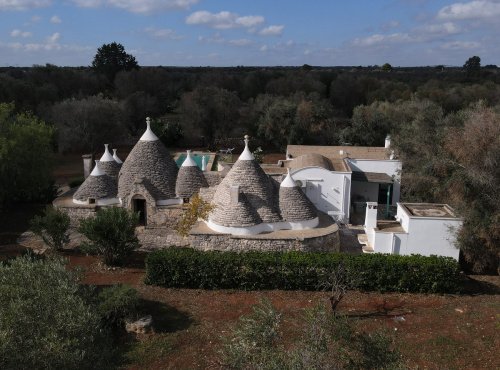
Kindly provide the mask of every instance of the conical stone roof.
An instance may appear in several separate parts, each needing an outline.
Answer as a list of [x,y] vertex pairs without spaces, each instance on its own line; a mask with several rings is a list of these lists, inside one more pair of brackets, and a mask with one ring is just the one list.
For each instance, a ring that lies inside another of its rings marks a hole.
[[96,165],[91,173],[80,186],[73,196],[73,199],[82,202],[86,202],[90,199],[117,198],[117,184],[115,179],[105,173],[100,167],[100,162],[96,160]]
[[109,144],[104,144],[105,146],[105,150],[102,156],[99,161],[100,163],[100,169],[104,171],[105,173],[114,178],[117,179],[119,171],[121,166],[116,162],[112,154],[110,153],[109,148]]
[[176,196],[183,198],[189,198],[195,194],[198,193],[201,187],[209,187],[203,173],[199,168],[194,160],[192,159],[190,150],[188,150],[186,157],[181,166],[178,173],[176,183]]
[[268,223],[277,222],[281,219],[279,210],[278,195],[270,179],[255,160],[248,147],[248,138],[246,135],[245,140],[246,145],[244,150],[232,168],[218,186],[213,199],[216,207],[210,218],[213,221],[224,218],[224,213],[231,200],[230,193],[231,186],[239,186],[241,193],[244,194],[249,204],[258,214],[262,222]]
[[177,173],[177,165],[166,148],[150,128],[150,122],[148,117],[146,131],[134,147],[124,162],[119,172],[118,183],[118,196],[123,199],[130,195],[131,189],[136,179],[142,178],[144,182],[151,191],[151,195],[157,200],[162,200],[176,198],[175,189]]
[[318,216],[316,208],[303,192],[301,188],[297,186],[288,169],[288,174],[282,182],[279,191],[279,205],[282,217],[286,221],[294,222],[310,220],[315,218]]
[[221,207],[217,204],[215,210],[209,220],[221,226],[230,227],[250,227],[262,223],[262,221],[259,215],[253,207],[252,207],[245,194],[239,194],[239,202],[230,202],[226,204],[217,213],[217,208]]

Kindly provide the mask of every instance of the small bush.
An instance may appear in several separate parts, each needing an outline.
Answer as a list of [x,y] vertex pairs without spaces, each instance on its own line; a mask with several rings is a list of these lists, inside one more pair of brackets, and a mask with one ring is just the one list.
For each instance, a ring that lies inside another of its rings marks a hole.
[[139,215],[123,208],[113,207],[98,210],[95,217],[82,220],[80,224],[79,231],[90,240],[82,245],[82,249],[89,253],[102,254],[105,264],[110,265],[120,265],[129,254],[140,245],[135,234],[135,228],[138,223]]
[[133,288],[129,286],[120,284],[103,289],[98,296],[98,312],[102,320],[103,326],[113,329],[119,329],[123,327],[126,319],[133,317],[136,313],[139,302],[137,291]]
[[189,288],[254,290],[258,289],[317,290],[329,286],[331,277],[341,263],[345,270],[346,278],[354,288],[369,291],[382,291],[440,293],[457,292],[460,281],[460,273],[458,263],[451,258],[434,256],[428,257],[417,255],[408,256],[373,254],[354,255],[326,253],[286,252],[247,252],[243,253],[211,251],[203,252],[188,248],[171,248],[155,251],[149,254],[146,260],[146,283],[170,287]]
[[70,224],[70,217],[64,212],[55,208],[48,206],[45,211],[43,216],[36,216],[32,219],[30,227],[34,233],[42,238],[46,245],[55,250],[62,250],[65,245],[69,243],[69,238],[68,231]]
[[212,204],[202,199],[199,194],[195,194],[190,200],[190,202],[184,207],[186,208],[176,226],[176,230],[180,236],[188,236],[191,229],[199,219],[207,220],[209,213],[215,208]]

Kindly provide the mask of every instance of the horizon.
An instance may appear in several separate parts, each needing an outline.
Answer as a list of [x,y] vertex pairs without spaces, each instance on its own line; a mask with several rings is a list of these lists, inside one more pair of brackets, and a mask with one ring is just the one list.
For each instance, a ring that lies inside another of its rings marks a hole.
[[49,64],[71,67],[90,66],[98,47],[114,41],[123,45],[127,53],[134,55],[141,66],[216,67],[276,67],[309,65],[318,67],[382,65],[389,62],[393,67],[461,66],[473,54],[481,57],[482,65],[500,64],[500,48],[494,48],[499,30],[500,0],[477,0],[460,2],[447,0],[388,0],[373,2],[366,0],[345,3],[317,0],[312,7],[306,0],[268,2],[263,0],[248,2],[201,0],[13,0],[0,2],[0,67],[26,67]]

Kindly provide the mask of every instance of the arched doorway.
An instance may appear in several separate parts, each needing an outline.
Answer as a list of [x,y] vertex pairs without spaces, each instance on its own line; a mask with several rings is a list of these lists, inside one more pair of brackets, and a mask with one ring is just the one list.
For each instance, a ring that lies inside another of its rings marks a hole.
[[142,226],[147,226],[147,212],[146,201],[143,196],[137,195],[132,198],[132,204],[131,204],[133,212],[135,212],[139,213],[139,225]]

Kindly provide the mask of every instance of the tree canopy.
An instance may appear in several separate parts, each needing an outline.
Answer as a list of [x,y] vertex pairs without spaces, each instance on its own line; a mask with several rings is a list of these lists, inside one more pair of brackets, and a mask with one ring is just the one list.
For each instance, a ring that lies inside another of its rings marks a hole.
[[53,152],[53,145],[54,129],[30,113],[15,113],[13,104],[0,103],[0,205],[17,201],[34,201],[47,200],[53,195],[52,180]]
[[104,44],[98,49],[96,54],[92,63],[92,68],[98,72],[106,75],[111,83],[113,82],[116,75],[119,71],[126,70],[126,71],[140,68],[134,56],[125,52],[124,46],[115,42],[108,44]]

